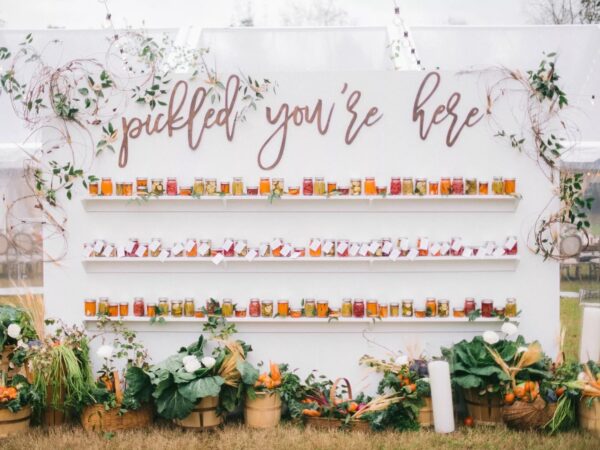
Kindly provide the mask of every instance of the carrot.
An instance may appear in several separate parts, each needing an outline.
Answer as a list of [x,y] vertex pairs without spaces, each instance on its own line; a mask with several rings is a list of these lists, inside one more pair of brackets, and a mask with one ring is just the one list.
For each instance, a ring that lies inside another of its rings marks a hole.
[[304,409],[302,412],[303,415],[311,417],[320,417],[321,413],[317,410],[308,409]]
[[270,370],[271,378],[274,380],[281,380],[281,373],[278,364],[270,362]]

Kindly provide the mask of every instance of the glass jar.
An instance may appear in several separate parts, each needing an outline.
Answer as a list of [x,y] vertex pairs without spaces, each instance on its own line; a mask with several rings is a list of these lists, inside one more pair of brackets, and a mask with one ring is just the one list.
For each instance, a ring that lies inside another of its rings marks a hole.
[[405,317],[413,317],[414,313],[413,300],[403,300],[402,303],[402,316]]
[[242,196],[244,193],[244,188],[243,179],[240,177],[235,177],[233,178],[232,189],[232,195],[237,196]]
[[320,318],[324,318],[328,317],[329,313],[329,306],[328,301],[324,300],[319,300],[316,305],[317,311],[317,317]]
[[241,240],[236,240],[234,244],[234,251],[236,256],[241,257],[245,257],[248,253],[248,245],[246,240],[239,239]]
[[149,317],[156,317],[157,313],[157,306],[155,303],[151,303],[147,305],[146,312],[146,316]]
[[171,178],[167,178],[166,185],[166,194],[169,196],[174,196],[178,195],[178,190],[177,179],[173,177],[169,177]]
[[144,177],[140,177],[136,178],[136,194],[139,195],[147,195],[148,193],[148,179]]
[[238,318],[245,318],[247,315],[247,309],[245,308],[237,308],[236,306],[235,313],[235,317]]
[[454,177],[456,178],[452,178],[452,186],[451,191],[453,195],[464,195],[464,182],[462,177]]
[[194,317],[195,311],[195,303],[193,298],[186,298],[184,304],[184,316],[187,317]]
[[376,183],[374,177],[367,177],[365,178],[364,187],[364,194],[367,195],[376,195],[377,191]]
[[99,184],[96,180],[95,182],[89,182],[88,187],[88,194],[91,196],[97,196],[99,193]]
[[468,195],[477,195],[478,190],[477,185],[477,180],[474,178],[466,178],[465,181],[465,194]]
[[437,309],[437,313],[438,317],[446,318],[449,317],[450,308],[449,307],[449,301],[447,300],[438,300]]
[[158,196],[162,196],[164,193],[164,184],[163,179],[157,178],[151,180],[151,190],[152,194]]
[[336,253],[337,257],[348,257],[349,255],[349,249],[350,245],[349,240],[343,239],[337,241],[336,246]]
[[152,257],[158,257],[160,254],[162,250],[162,242],[160,238],[152,238],[150,242],[148,247],[149,251],[149,255]]
[[464,308],[465,315],[469,315],[472,312],[476,310],[476,303],[474,299],[472,298],[466,298],[464,302]]
[[382,196],[386,196],[387,194],[387,186],[377,186],[377,194]]
[[376,317],[378,314],[378,302],[375,300],[367,300],[366,305],[366,313],[367,317]]
[[508,317],[512,318],[517,316],[517,308],[516,299],[512,298],[508,298],[506,301],[505,308],[505,316]]
[[293,308],[291,309],[290,310],[290,317],[295,319],[297,318],[301,318],[302,316],[302,309],[298,308]]
[[313,179],[310,177],[305,177],[304,179],[303,177],[302,194],[305,196],[312,196],[313,194]]
[[265,300],[261,301],[261,316],[264,318],[269,318],[273,316],[273,302],[269,300]]
[[429,252],[429,241],[427,237],[419,237],[417,241],[417,245],[418,255],[421,256],[428,256]]
[[122,196],[123,194],[123,182],[115,182],[115,195],[118,196]]
[[203,257],[210,257],[212,248],[211,247],[211,240],[199,240],[198,243],[198,256]]
[[493,177],[492,187],[492,191],[494,195],[504,195],[504,185],[502,177]]
[[203,178],[198,178],[198,177],[194,179],[193,188],[193,195],[196,196],[200,196],[204,195],[205,191],[205,186]]
[[175,300],[171,301],[171,316],[176,317],[182,317],[183,315],[183,302],[180,300]]
[[264,196],[270,195],[271,191],[271,185],[270,178],[266,177],[262,177],[261,179],[260,177],[259,189],[260,195],[266,195]]
[[206,196],[207,195],[211,195],[212,196],[217,195],[217,180],[213,178],[210,178],[205,180],[205,187],[204,187]]
[[413,195],[414,193],[414,187],[413,180],[411,177],[407,177],[402,179],[402,194],[405,195]]
[[409,239],[405,237],[402,237],[398,239],[397,244],[401,256],[407,256],[410,250],[410,243]]
[[353,303],[353,316],[356,318],[361,318],[365,316],[365,304],[364,300],[354,300]]
[[246,195],[251,196],[256,196],[259,194],[259,190],[258,186],[248,186],[246,190]]
[[163,297],[161,297],[158,302],[158,306],[157,315],[160,316],[167,316],[169,312],[169,302],[167,298]]
[[84,311],[85,317],[95,317],[97,313],[97,303],[95,299],[85,299],[84,302]]
[[101,185],[100,187],[102,196],[112,196],[113,192],[113,185],[111,177],[101,178]]
[[429,189],[428,194],[431,195],[438,195],[439,193],[439,182],[435,181],[430,181],[428,187],[429,185]]
[[336,193],[337,189],[337,182],[329,181],[327,183],[327,193],[329,194]]
[[304,309],[304,313],[305,317],[315,317],[316,313],[316,305],[315,300],[311,299],[306,299],[308,300],[304,300],[304,306],[303,304]]
[[209,299],[205,301],[205,308],[207,315],[212,316],[216,315],[217,311],[217,309],[220,306],[218,300],[212,299],[214,298],[209,298]]
[[323,256],[328,257],[334,257],[336,253],[336,241],[333,239],[327,239],[323,240],[322,248],[322,252]]
[[515,236],[509,236],[505,242],[504,247],[504,251],[505,255],[510,255],[512,256],[517,255],[518,250],[518,246],[517,237]]
[[142,297],[136,297],[134,298],[133,309],[133,313],[135,317],[140,317],[144,316],[145,307],[144,300]]
[[377,257],[381,257],[382,255],[382,241],[380,240],[372,240],[369,245],[369,249],[368,256]]
[[196,240],[192,238],[188,238],[185,244],[185,256],[188,257],[197,257],[198,255],[198,245]]
[[223,299],[221,309],[221,313],[223,317],[231,317],[233,316],[234,308],[232,301],[229,299]]
[[496,316],[501,317],[505,316],[505,308],[501,308],[497,307],[493,309]]
[[423,318],[427,317],[426,311],[425,308],[415,308],[414,311],[414,317],[417,318]]
[[326,188],[325,181],[323,177],[316,177],[314,182],[313,191],[313,195],[320,196],[322,196],[326,194]]
[[485,182],[480,181],[479,183],[478,190],[479,195],[488,195],[489,191],[488,187],[488,183],[487,181]]
[[205,317],[205,313],[204,312],[201,308],[197,308],[194,315],[195,318],[203,318]]
[[465,312],[464,308],[460,307],[454,307],[453,310],[453,317],[456,318],[464,318],[465,316]]
[[98,312],[97,310],[98,315],[103,316],[108,315],[109,311],[109,299],[106,297],[100,297],[98,303]]
[[232,238],[226,238],[224,241],[222,248],[223,252],[223,256],[227,257],[231,257],[235,256],[235,252],[234,239]]
[[288,189],[287,194],[291,196],[296,196],[300,195],[300,187],[298,186],[289,186]]
[[288,316],[289,312],[289,304],[288,300],[278,300],[277,305],[277,313],[279,317],[281,317],[285,318]]
[[415,194],[423,196],[427,194],[427,180],[424,178],[417,178],[415,182]]
[[492,317],[493,309],[493,301],[491,300],[482,300],[481,303],[481,317],[485,317],[488,318]]
[[330,317],[335,318],[339,318],[340,316],[340,309],[338,308],[329,308],[328,315]]
[[312,238],[309,243],[309,255],[312,257],[320,257],[322,254],[322,244],[320,239],[316,238]]
[[516,192],[516,182],[515,178],[505,178],[504,181],[504,194],[509,195],[515,194]]
[[341,316],[346,318],[350,318],[353,314],[353,310],[352,303],[351,299],[343,299],[341,309]]
[[400,195],[402,191],[402,182],[400,177],[393,177],[391,178],[390,187],[390,195]]
[[451,194],[452,186],[451,181],[449,177],[442,177],[440,180],[440,194],[443,195],[449,195]]
[[387,304],[386,303],[382,303],[378,305],[378,316],[381,318],[385,318],[389,316],[389,308]]
[[249,303],[248,312],[250,317],[259,317],[261,313],[261,307],[259,299],[250,299]]
[[128,196],[128,197],[133,195],[133,183],[131,182],[124,182],[123,185],[123,191],[122,195],[124,196]]
[[231,191],[231,186],[230,182],[228,182],[222,181],[224,182],[220,182],[220,194],[223,195],[230,195]]
[[128,316],[129,314],[129,303],[127,302],[121,302],[119,305],[119,316],[124,317]]
[[271,193],[275,196],[281,196],[283,195],[285,191],[284,184],[284,179],[282,178],[273,178],[272,180]]
[[266,242],[262,242],[259,246],[259,256],[262,257],[271,257],[270,244]]
[[427,298],[425,303],[426,315],[428,317],[435,317],[437,314],[437,303],[435,299],[433,298]]
[[400,308],[399,303],[395,302],[391,303],[390,304],[390,317],[399,317],[400,313]]
[[179,189],[179,195],[182,196],[192,196],[192,186],[181,186]]
[[350,181],[350,194],[354,196],[362,195],[362,180],[359,178],[352,178]]
[[272,256],[275,257],[280,257],[282,256],[281,252],[284,246],[284,243],[282,238],[277,238],[272,241],[270,245],[270,251]]
[[116,317],[118,316],[119,306],[117,303],[109,303],[108,308],[108,316],[111,317]]
[[450,246],[450,255],[453,256],[462,256],[464,251],[464,246],[461,238],[459,237],[454,237],[451,239]]

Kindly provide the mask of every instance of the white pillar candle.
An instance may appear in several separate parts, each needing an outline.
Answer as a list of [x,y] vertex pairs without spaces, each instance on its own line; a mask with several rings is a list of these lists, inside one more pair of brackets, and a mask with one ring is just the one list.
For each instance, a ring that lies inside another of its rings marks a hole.
[[436,433],[449,433],[455,431],[453,404],[449,365],[446,361],[433,361],[428,364],[433,409],[434,425]]
[[600,307],[596,306],[583,306],[582,311],[582,325],[580,345],[580,362],[584,363],[590,360],[596,361],[600,361]]

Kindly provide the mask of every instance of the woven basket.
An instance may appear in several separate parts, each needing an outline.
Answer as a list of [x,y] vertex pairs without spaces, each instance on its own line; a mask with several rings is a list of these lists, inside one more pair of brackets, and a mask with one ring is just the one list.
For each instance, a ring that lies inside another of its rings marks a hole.
[[550,421],[553,416],[557,406],[557,403],[547,403],[539,396],[532,402],[516,401],[511,405],[504,405],[502,412],[502,416],[503,420],[509,428],[523,430],[540,429]]
[[5,408],[0,409],[0,438],[3,438],[12,435],[26,432],[29,428],[31,412],[31,408],[28,406],[14,413]]
[[[111,408],[107,410],[103,404],[85,406],[80,418],[83,428],[87,431],[101,431],[110,432],[122,430],[135,429],[148,427],[152,423],[153,417],[153,413],[152,409],[148,404],[136,410],[131,410],[121,414],[119,407]],[[117,404],[122,404],[123,394],[119,380],[118,371],[113,372],[114,379],[115,393]]]
[[582,428],[595,434],[600,437],[600,399],[598,398],[593,399],[591,406],[587,406],[589,397],[584,397],[580,403],[579,408],[579,418],[580,424]]
[[476,389],[465,389],[463,392],[469,414],[473,419],[475,425],[489,425],[493,426],[503,423],[502,412],[502,398],[498,395],[489,395],[491,394],[480,395]]
[[[313,417],[305,416],[305,425],[316,429],[325,430],[340,430],[357,431],[366,432],[370,431],[370,426],[368,422],[363,420],[350,420],[347,424],[343,421],[339,419],[322,417]],[[352,388],[347,378],[337,378],[330,389],[330,404],[335,406],[343,402],[351,401],[352,397]],[[341,381],[344,381],[347,389],[348,399],[338,398],[336,395],[337,387]]]

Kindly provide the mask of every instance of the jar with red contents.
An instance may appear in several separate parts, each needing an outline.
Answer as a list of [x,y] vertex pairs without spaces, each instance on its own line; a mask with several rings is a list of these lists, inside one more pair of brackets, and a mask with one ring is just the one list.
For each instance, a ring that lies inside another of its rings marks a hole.
[[393,177],[391,178],[390,189],[390,195],[399,195],[401,194],[402,186],[402,182],[400,177]]
[[464,251],[464,246],[460,237],[454,237],[451,239],[450,248],[450,255],[453,256],[462,256],[462,255]]
[[452,178],[452,194],[455,195],[464,195],[464,182],[462,177],[454,177],[456,178]]
[[303,180],[302,194],[306,196],[312,196],[313,194],[313,179],[309,177],[305,177]]
[[134,298],[133,309],[134,316],[139,317],[140,317],[144,316],[145,306],[143,298],[139,297]]
[[260,317],[261,313],[261,307],[260,300],[258,299],[251,299],[249,303],[248,312],[249,316],[252,317]]
[[349,249],[350,245],[349,240],[343,239],[342,240],[338,240],[336,244],[336,253],[338,257],[348,257],[349,255]]
[[128,257],[132,257],[136,256],[136,254],[139,248],[139,240],[136,238],[130,238],[129,243],[125,250],[125,256]]
[[175,196],[178,194],[178,190],[177,179],[175,178],[167,178],[166,191],[167,195],[171,196]]
[[466,298],[464,304],[464,312],[467,316],[472,312],[476,310],[476,304],[474,299],[472,298]]
[[518,249],[517,240],[516,236],[509,236],[506,241],[504,246],[505,252],[504,250],[505,255],[516,255]]
[[222,246],[223,251],[223,255],[226,257],[231,257],[235,256],[235,247],[233,238],[228,238],[224,240],[223,248]]
[[493,301],[491,300],[482,300],[481,303],[481,315],[482,317],[491,318],[493,314]]
[[356,318],[360,318],[364,317],[365,313],[365,304],[364,300],[354,300],[353,305],[353,316]]

